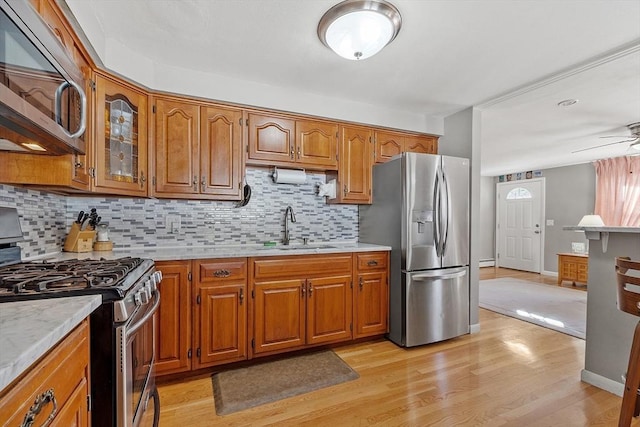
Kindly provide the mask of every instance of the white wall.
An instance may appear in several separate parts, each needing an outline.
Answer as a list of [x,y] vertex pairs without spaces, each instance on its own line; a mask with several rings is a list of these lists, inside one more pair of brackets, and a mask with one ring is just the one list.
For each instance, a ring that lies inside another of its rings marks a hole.
[[494,177],[481,177],[480,182],[480,207],[479,230],[479,255],[480,261],[494,260],[495,256],[495,249],[496,195],[496,186]]

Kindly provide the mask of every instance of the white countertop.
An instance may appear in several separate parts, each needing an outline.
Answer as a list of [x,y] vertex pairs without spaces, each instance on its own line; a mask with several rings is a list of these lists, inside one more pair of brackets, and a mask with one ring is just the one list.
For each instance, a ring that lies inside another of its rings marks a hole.
[[278,244],[274,247],[269,247],[262,245],[218,245],[190,247],[162,247],[115,249],[113,251],[77,253],[64,252],[31,258],[25,261],[44,259],[55,261],[70,259],[113,259],[128,256],[153,259],[155,261],[182,260],[214,258],[253,257],[322,254],[379,251],[390,251],[392,247],[363,243],[321,242],[314,242],[307,245],[292,245],[286,246]]
[[591,232],[608,232],[631,233],[640,233],[640,227],[631,227],[609,226],[564,226],[562,230],[569,230]]
[[75,297],[54,298],[16,302],[0,303],[0,391],[6,387],[78,325],[101,304],[101,295],[87,295]]

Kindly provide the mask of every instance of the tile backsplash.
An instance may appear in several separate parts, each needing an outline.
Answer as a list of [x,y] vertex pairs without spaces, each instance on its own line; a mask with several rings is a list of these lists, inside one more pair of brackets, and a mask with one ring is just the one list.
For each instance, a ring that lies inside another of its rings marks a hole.
[[108,223],[109,236],[115,248],[154,246],[160,247],[235,244],[257,244],[267,241],[282,241],[284,226],[284,213],[287,206],[292,206],[297,222],[290,224],[290,235],[293,243],[307,237],[311,241],[332,241],[339,240],[356,241],[358,236],[358,207],[354,205],[327,205],[325,199],[316,195],[316,185],[325,182],[325,175],[321,173],[307,173],[307,183],[298,185],[272,183],[268,168],[247,168],[247,181],[252,189],[251,201],[244,207],[236,208],[236,202],[108,197],[66,197],[9,186],[0,185],[0,206],[18,207],[25,240],[20,245],[23,249],[23,258],[60,251],[69,227],[80,210],[88,211],[94,206],[104,222]]

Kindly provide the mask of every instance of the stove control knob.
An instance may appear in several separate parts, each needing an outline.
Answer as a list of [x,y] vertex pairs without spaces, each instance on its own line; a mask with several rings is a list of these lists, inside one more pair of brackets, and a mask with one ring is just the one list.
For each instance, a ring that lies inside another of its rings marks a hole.
[[134,296],[134,304],[137,306],[139,306],[143,304],[142,299],[142,294],[141,292],[137,292]]
[[140,297],[141,304],[139,305],[145,305],[149,303],[150,298],[146,291],[146,288],[144,288],[137,293]]
[[156,271],[152,274],[152,278],[155,285],[159,284],[162,280],[162,272],[160,271]]
[[152,277],[149,280],[145,281],[144,286],[145,289],[150,289],[148,290],[152,293],[156,291],[157,289],[157,287],[155,282]]

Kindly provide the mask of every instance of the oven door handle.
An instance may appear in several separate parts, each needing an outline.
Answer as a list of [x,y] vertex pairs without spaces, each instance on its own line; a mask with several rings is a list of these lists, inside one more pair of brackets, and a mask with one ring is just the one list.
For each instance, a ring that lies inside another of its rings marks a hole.
[[126,335],[132,335],[141,327],[146,323],[146,321],[154,315],[160,303],[160,295],[157,291],[155,295],[155,300],[151,309],[140,319],[136,323],[126,330]]

